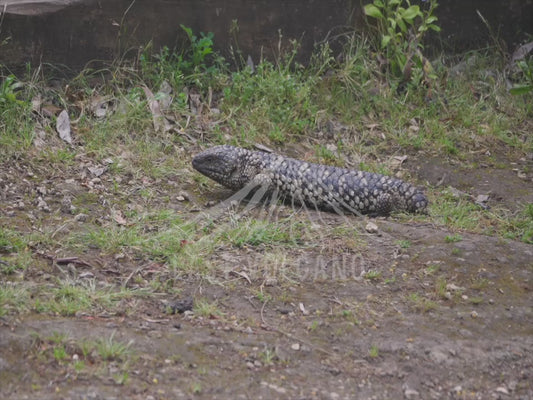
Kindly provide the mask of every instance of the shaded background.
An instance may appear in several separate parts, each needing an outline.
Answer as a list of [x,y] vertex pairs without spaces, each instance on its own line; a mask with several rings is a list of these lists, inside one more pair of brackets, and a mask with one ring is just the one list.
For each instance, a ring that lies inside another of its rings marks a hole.
[[[15,71],[30,62],[33,67],[42,63],[61,64],[75,70],[81,69],[91,60],[109,61],[125,54],[135,56],[138,48],[152,41],[155,52],[163,45],[173,48],[187,43],[180,24],[191,27],[196,34],[200,32],[213,32],[216,49],[228,58],[230,46],[239,47],[246,58],[250,54],[256,63],[262,54],[270,57],[277,52],[280,31],[283,36],[283,46],[288,45],[288,39],[297,39],[301,42],[300,60],[307,60],[316,43],[328,38],[335,44],[334,38],[352,28],[361,29],[363,25],[361,5],[371,1],[347,0],[262,0],[258,1],[240,0],[32,0],[0,0],[1,19],[0,36],[0,63]],[[431,46],[434,50],[460,53],[470,49],[477,49],[494,44],[494,37],[510,52],[521,42],[533,39],[533,0],[442,0],[437,11],[442,32],[438,38],[434,35]],[[493,33],[492,37],[476,11],[480,11],[489,23]]]

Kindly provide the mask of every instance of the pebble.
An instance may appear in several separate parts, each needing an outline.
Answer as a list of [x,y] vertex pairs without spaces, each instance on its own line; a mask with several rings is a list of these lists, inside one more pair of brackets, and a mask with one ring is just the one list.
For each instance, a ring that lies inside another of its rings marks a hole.
[[496,388],[496,390],[495,391],[502,394],[509,395],[509,392],[507,388],[503,386]]
[[245,363],[247,364],[246,365],[248,369],[253,369],[255,368],[253,363],[249,361]]
[[477,319],[479,315],[478,314],[476,311],[472,311],[470,315],[471,315],[471,317],[475,319],[476,317]]
[[299,351],[300,349],[300,344],[298,343],[294,343],[291,345],[291,349],[295,351]]
[[180,191],[182,192],[179,192],[176,199],[179,201],[188,201],[190,199],[190,195],[186,192],[184,191]]
[[404,392],[404,394],[405,398],[409,400],[414,399],[418,399],[420,396],[419,392],[413,389],[407,388],[406,388]]
[[85,222],[87,220],[88,216],[87,214],[81,213],[79,214],[77,214],[74,218],[75,221],[80,222]]
[[193,298],[189,296],[182,299],[178,299],[168,304],[168,308],[169,307],[172,314],[180,313],[184,313],[185,311],[189,311],[193,309],[194,302]]
[[38,203],[37,205],[38,209],[49,213],[50,209],[47,203],[39,195],[38,199]]
[[378,227],[375,223],[371,222],[368,222],[366,226],[365,225],[365,229],[368,233],[373,234],[377,234],[379,231]]

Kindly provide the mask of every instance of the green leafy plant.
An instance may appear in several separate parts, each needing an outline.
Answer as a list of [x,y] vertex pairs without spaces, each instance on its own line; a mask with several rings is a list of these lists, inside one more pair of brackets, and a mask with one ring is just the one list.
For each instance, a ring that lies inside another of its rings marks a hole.
[[510,90],[510,93],[514,95],[522,95],[533,91],[533,57],[531,57],[527,60],[522,60],[516,63],[522,72],[522,82],[525,82],[514,85]]
[[193,71],[198,68],[205,71],[207,68],[205,63],[208,56],[213,53],[213,39],[214,35],[211,31],[206,34],[201,32],[199,37],[193,34],[192,29],[181,24],[179,25],[185,32],[190,42],[190,46],[186,53],[186,57],[182,62],[185,72]]
[[434,23],[438,20],[434,13],[438,4],[436,0],[422,1],[428,5],[422,8],[418,5],[412,5],[410,0],[374,0],[373,3],[364,6],[364,11],[366,15],[377,20],[377,31],[379,39],[379,51],[393,76],[409,81],[424,78],[434,78],[431,65],[422,53],[423,47],[422,39],[428,30],[440,31],[440,27]]
[[184,46],[181,52],[177,49],[172,50],[165,46],[161,49],[159,53],[152,55],[152,45],[148,44],[139,58],[139,63],[144,78],[151,82],[154,87],[158,87],[162,82],[166,80],[175,88],[180,88],[185,85],[192,83],[202,87],[202,82],[210,79],[210,77],[223,70],[223,59],[214,52],[214,35],[211,31],[206,34],[201,32],[199,37],[193,33],[192,29],[182,24],[179,26],[186,34],[188,42],[188,46]]
[[8,75],[3,81],[0,85],[0,112],[6,107],[12,104],[22,104],[25,103],[17,98],[16,90],[22,86],[22,83],[17,81],[13,75]]

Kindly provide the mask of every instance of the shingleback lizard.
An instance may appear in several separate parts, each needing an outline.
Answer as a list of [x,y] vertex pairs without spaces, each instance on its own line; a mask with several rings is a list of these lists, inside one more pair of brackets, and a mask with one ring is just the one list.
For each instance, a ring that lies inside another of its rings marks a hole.
[[228,145],[221,145],[206,150],[193,157],[192,166],[202,174],[231,189],[238,190],[248,187],[251,191],[263,188],[264,192],[298,203],[329,211],[346,212],[357,214],[386,215],[393,211],[404,211],[425,214],[428,201],[422,190],[406,182],[380,174],[310,163],[276,154],[259,151],[253,151]]

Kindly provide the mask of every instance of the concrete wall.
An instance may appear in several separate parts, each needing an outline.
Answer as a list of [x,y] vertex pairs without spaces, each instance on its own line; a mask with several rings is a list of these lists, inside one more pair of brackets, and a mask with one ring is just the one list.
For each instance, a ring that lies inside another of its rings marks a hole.
[[[302,43],[301,57],[305,60],[316,42],[323,40],[328,34],[332,37],[346,30],[347,25],[362,28],[360,0],[102,0],[0,0],[0,10],[4,9],[0,29],[0,41],[7,40],[0,48],[0,64],[15,68],[29,62],[34,66],[40,63],[63,64],[75,70],[80,69],[90,60],[110,60],[130,49],[134,49],[152,40],[155,48],[164,45],[171,47],[184,43],[184,34],[178,25],[183,24],[190,27],[196,32],[215,32],[215,45],[226,56],[230,45],[236,46],[230,31],[235,19],[239,27],[237,41],[245,56],[251,54],[257,63],[260,54],[275,54],[278,43],[278,30],[282,31],[285,46],[289,38],[296,38]],[[482,47],[488,40],[487,29],[475,12],[478,8],[491,24],[494,31],[512,47],[528,33],[533,34],[533,0],[441,0],[438,14],[443,31],[444,47],[456,51]]]

